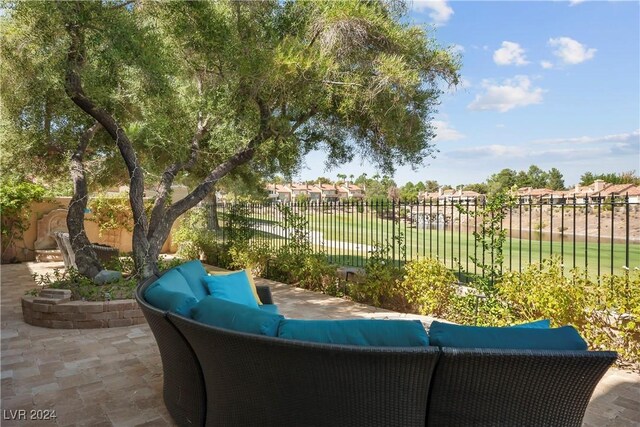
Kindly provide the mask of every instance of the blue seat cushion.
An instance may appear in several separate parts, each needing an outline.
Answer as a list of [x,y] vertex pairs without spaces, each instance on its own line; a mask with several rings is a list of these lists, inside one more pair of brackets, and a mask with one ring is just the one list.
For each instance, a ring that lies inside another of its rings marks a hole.
[[203,277],[207,275],[207,273],[202,264],[199,260],[192,260],[175,268],[186,280],[196,298],[200,300],[209,294],[202,280]]
[[274,314],[280,314],[278,308],[276,304],[263,304],[259,306],[260,309],[266,312]]
[[382,346],[405,347],[428,346],[430,341],[420,321],[361,319],[337,320],[310,320],[286,319],[281,322],[278,334],[281,338],[322,343],[365,346]]
[[540,319],[542,320],[538,320],[526,323],[514,325],[509,326],[511,327],[518,328],[534,328],[547,329],[551,327],[549,319]]
[[245,270],[240,271],[224,275],[220,275],[204,276],[203,279],[208,289],[211,296],[251,307],[258,310],[258,305],[254,296],[247,274]]
[[196,321],[213,326],[241,332],[263,335],[274,337],[277,336],[278,327],[283,316],[267,312],[256,307],[254,308],[222,299],[212,296],[207,296],[197,303],[191,310],[191,317]]
[[470,348],[515,349],[540,350],[587,350],[587,344],[572,326],[565,326],[557,328],[496,327],[482,327],[451,324],[435,321],[431,324],[429,335],[432,345],[441,347]]
[[198,301],[183,276],[175,270],[169,270],[147,288],[144,295],[146,301],[153,306],[162,310],[169,311],[185,316],[189,316],[190,310]]

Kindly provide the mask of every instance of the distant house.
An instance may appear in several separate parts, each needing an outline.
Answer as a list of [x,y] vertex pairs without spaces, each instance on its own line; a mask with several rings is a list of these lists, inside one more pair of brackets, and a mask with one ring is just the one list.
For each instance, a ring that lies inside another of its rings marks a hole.
[[292,183],[287,187],[291,189],[292,198],[293,200],[297,200],[300,196],[308,196],[309,194],[309,190],[308,192],[309,185],[305,184],[302,184]]
[[640,187],[630,184],[610,184],[602,180],[596,180],[591,185],[587,186],[576,185],[574,189],[568,196],[567,203],[572,203],[575,198],[575,204],[598,203],[615,200],[623,200],[628,194],[629,202],[636,203],[640,201]]
[[314,202],[318,202],[322,200],[322,190],[318,187],[314,185],[312,186],[308,186],[307,194],[309,195],[310,201]]
[[339,197],[338,194],[338,190],[337,185],[333,184],[320,184],[316,186],[321,190],[321,201],[337,201]]
[[340,199],[360,199],[364,197],[364,191],[356,185],[352,184],[347,184],[339,186],[335,184],[314,184],[290,183],[288,184],[268,184],[264,187],[268,194],[268,198],[273,201],[286,202],[294,201],[301,196],[307,196],[311,202],[328,201],[336,201]]
[[467,203],[472,204],[483,201],[485,197],[483,194],[473,191],[458,189],[459,190],[449,189],[444,190],[441,188],[436,192],[427,192],[419,193],[418,199],[422,201],[436,201],[439,203],[460,203],[465,204]]
[[606,201],[617,200],[623,200],[628,194],[630,203],[635,203],[640,201],[640,187],[629,184],[609,184],[602,180],[597,180],[590,185],[582,186],[578,184],[572,189],[564,191],[553,191],[546,189],[533,189],[525,188],[519,190],[519,194],[523,202],[527,203],[529,201],[555,205],[570,204],[583,205],[587,203],[602,203]]
[[627,191],[626,196],[628,196],[628,199],[629,203],[640,203],[640,186],[634,186]]
[[358,186],[354,184],[348,182],[344,184],[339,186],[338,187],[338,197],[341,199],[360,199],[364,198],[364,191]]
[[591,199],[592,202],[605,201],[615,199],[621,199],[625,197],[631,190],[638,187],[631,184],[611,184],[605,186],[602,190],[592,196]]
[[542,188],[522,187],[517,190],[517,194],[519,198],[521,203],[541,203],[550,199],[554,192],[553,190],[546,188]]
[[291,202],[293,193],[289,187],[285,185],[275,184],[269,184],[264,188],[268,193],[268,199],[272,201],[287,202]]

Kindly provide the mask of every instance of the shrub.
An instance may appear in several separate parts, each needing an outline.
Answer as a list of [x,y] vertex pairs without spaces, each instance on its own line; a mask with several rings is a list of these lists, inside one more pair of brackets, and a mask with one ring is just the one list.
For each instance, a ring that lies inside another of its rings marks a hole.
[[445,316],[448,312],[452,299],[455,295],[457,288],[455,276],[447,267],[438,260],[431,258],[426,258],[408,263],[405,268],[406,272],[403,280],[400,284],[400,288],[407,299],[420,314],[441,317]]
[[[350,296],[357,301],[377,306],[393,309],[402,310],[406,309],[407,303],[404,297],[397,287],[397,283],[400,281],[404,274],[404,268],[396,264],[396,260],[392,258],[393,244],[387,240],[385,244],[375,243],[373,248],[369,253],[369,257],[365,266],[365,276],[359,281],[352,284],[350,290]],[[403,235],[400,235],[395,238],[401,247],[403,246]],[[405,253],[402,248],[399,253]]]
[[640,271],[636,270],[632,271],[626,270],[623,274],[602,276],[601,280],[597,283],[589,279],[587,273],[581,269],[572,269],[568,276],[563,273],[559,258],[554,258],[539,264],[532,264],[521,273],[515,272],[506,273],[497,287],[498,291],[497,296],[501,314],[492,320],[497,324],[505,324],[536,320],[540,318],[549,318],[555,326],[571,324],[576,327],[592,349],[605,349],[618,351],[621,364],[629,364],[640,370],[640,334],[637,329],[640,318]]
[[[118,260],[113,262],[109,267],[118,271],[122,272],[124,277],[118,281],[98,286],[90,279],[80,274],[76,269],[70,268],[63,271],[59,269],[54,269],[52,273],[39,274],[35,273],[32,276],[37,286],[36,288],[27,292],[26,294],[37,295],[40,289],[50,288],[55,289],[67,289],[71,291],[72,295],[72,300],[87,301],[104,301],[122,299],[133,299],[138,281],[134,276],[125,277],[133,271],[133,259],[130,257],[122,257]],[[174,267],[184,262],[178,258],[170,259],[159,258],[158,265],[161,272]]]
[[9,254],[15,246],[15,242],[22,239],[23,233],[27,230],[29,223],[29,219],[31,212],[28,205],[35,201],[41,201],[45,193],[45,189],[41,186],[29,182],[6,178],[3,178],[0,184],[0,207],[1,229],[1,239],[2,261],[12,262],[16,261],[15,254]]
[[218,240],[218,232],[208,229],[208,210],[203,207],[197,207],[192,209],[183,216],[179,225],[173,235],[174,241],[179,245],[177,254],[180,258],[189,259],[201,259],[208,263],[217,265],[225,268],[230,266],[231,262],[229,251],[232,243],[223,243]]
[[92,196],[88,204],[92,215],[87,219],[97,224],[99,229],[99,234],[101,235],[106,232],[122,228],[128,231],[133,231],[133,217],[128,197],[128,195],[124,194],[119,196],[108,197],[104,195],[100,195]]
[[530,321],[542,318],[550,318],[557,325],[572,324],[578,327],[582,326],[587,322],[585,309],[588,305],[592,285],[578,269],[573,269],[568,277],[563,274],[561,263],[558,258],[544,260],[542,264],[533,263],[521,272],[509,272],[503,275],[501,282],[497,285],[498,299],[505,303],[502,319],[506,323],[522,321]]
[[73,300],[92,301],[104,301],[120,299],[129,299],[134,298],[135,288],[138,282],[133,279],[122,279],[118,281],[98,286],[90,279],[81,275],[76,269],[70,268],[63,271],[56,269],[51,273],[41,274],[43,275],[34,274],[33,279],[40,288],[67,289],[71,291]]
[[228,266],[232,269],[239,269],[250,268],[255,276],[264,276],[268,266],[272,258],[272,251],[267,242],[251,242],[245,248],[231,247],[228,252],[230,261]]
[[608,275],[603,276],[598,286],[593,287],[597,292],[592,299],[591,304],[592,308],[588,310],[588,320],[582,328],[582,332],[593,348],[602,349],[610,349],[618,351],[622,363],[633,364],[636,370],[640,370],[640,308],[640,270],[636,269],[632,271],[626,270],[621,274],[612,276]]

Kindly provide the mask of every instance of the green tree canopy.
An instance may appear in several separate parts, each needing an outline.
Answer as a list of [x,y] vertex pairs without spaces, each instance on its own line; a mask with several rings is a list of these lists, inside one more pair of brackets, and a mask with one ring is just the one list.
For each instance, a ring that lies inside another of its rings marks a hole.
[[488,178],[487,183],[489,190],[489,194],[497,194],[510,188],[517,184],[517,172],[508,168],[506,168],[495,174],[492,175]]
[[547,187],[551,189],[556,191],[565,190],[565,185],[563,175],[557,168],[553,168],[548,172],[547,183]]
[[[38,75],[37,87],[30,87],[31,74],[18,73],[2,85],[3,98],[18,88],[15,105],[8,113],[13,128],[44,130],[49,99],[63,105],[52,129],[67,123],[69,131],[80,132],[97,122],[111,143],[100,156],[119,154],[126,169],[134,221],[133,242],[135,265],[144,278],[157,270],[156,258],[176,218],[203,199],[220,179],[245,166],[252,172],[267,175],[277,171],[289,173],[297,168],[303,155],[313,149],[326,150],[330,167],[360,155],[390,173],[395,165],[418,164],[433,153],[431,117],[440,97],[442,83],[457,84],[459,64],[455,55],[439,46],[424,29],[408,24],[397,2],[372,1],[324,2],[239,1],[158,3],[139,0],[134,2],[9,2],[2,17],[3,61],[18,71],[23,62]],[[170,185],[186,176],[195,182],[187,198],[171,203]],[[150,215],[146,214],[142,201],[145,183],[159,192]],[[34,138],[34,145],[43,143],[42,138]]]
[[463,189],[467,191],[472,191],[476,192],[480,194],[487,194],[489,190],[489,188],[487,184],[483,183],[474,183],[476,184],[470,184],[466,185]]
[[602,180],[608,183],[613,184],[629,184],[640,185],[640,177],[633,171],[629,171],[627,172],[617,173],[613,173],[595,174],[591,172],[586,172],[581,176],[580,185],[587,186],[585,185],[590,185],[597,180]]
[[425,191],[429,192],[430,193],[437,192],[440,186],[438,182],[434,180],[428,180],[426,181],[425,182]]

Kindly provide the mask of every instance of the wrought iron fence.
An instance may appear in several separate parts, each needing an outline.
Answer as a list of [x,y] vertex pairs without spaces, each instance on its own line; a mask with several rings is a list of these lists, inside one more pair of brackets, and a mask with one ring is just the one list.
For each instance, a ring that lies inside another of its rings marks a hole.
[[[307,237],[314,248],[325,253],[334,263],[345,266],[363,267],[375,246],[385,245],[389,248],[393,262],[400,263],[423,257],[434,257],[439,259],[463,278],[467,275],[481,275],[485,272],[479,265],[495,262],[496,247],[482,240],[482,227],[495,213],[486,211],[486,199],[469,199],[463,200],[438,200],[417,202],[399,201],[340,201],[236,204],[236,216],[240,211],[253,230],[253,241],[266,245],[275,251],[289,240],[293,231],[287,224],[285,216],[292,213],[301,217]],[[640,203],[627,197],[615,198],[592,197],[587,199],[555,199],[521,200],[503,210],[505,215],[500,227],[506,234],[502,250],[504,260],[501,267],[506,270],[521,270],[530,264],[554,256],[560,256],[565,268],[582,267],[592,275],[615,274],[626,268],[640,268]],[[212,208],[211,226],[219,226],[221,239],[226,242],[233,203],[221,203]]]

